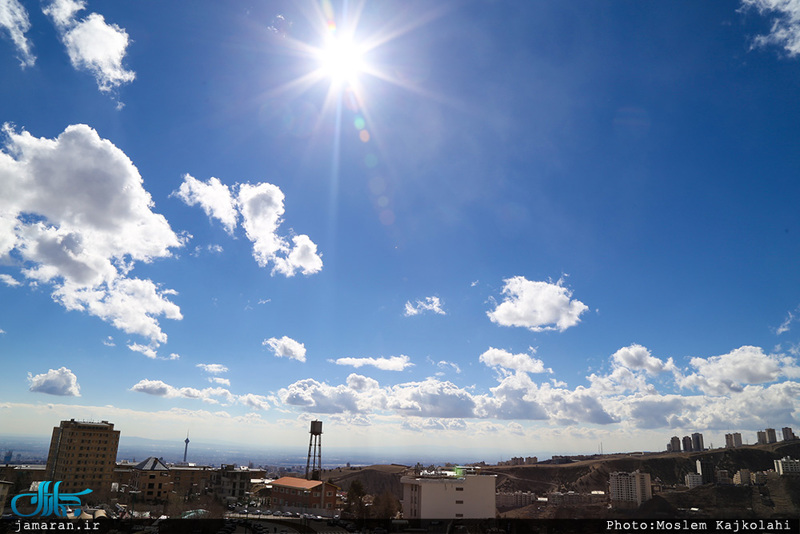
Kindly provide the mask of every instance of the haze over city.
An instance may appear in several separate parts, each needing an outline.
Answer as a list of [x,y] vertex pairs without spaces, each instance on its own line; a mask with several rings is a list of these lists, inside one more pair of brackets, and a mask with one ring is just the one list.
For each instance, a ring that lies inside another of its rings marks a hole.
[[800,237],[798,136],[800,128],[800,7],[775,0],[701,3],[568,2],[171,2],[163,3],[0,0],[0,252],[0,428],[5,436],[48,436],[61,419],[110,420],[123,435],[180,443],[245,443],[269,449],[303,448],[310,419],[325,419],[324,445],[340,450],[450,451],[477,461],[517,455],[662,450],[671,436],[703,432],[707,445],[722,446],[726,432],[740,432],[752,444],[758,429],[800,426]]

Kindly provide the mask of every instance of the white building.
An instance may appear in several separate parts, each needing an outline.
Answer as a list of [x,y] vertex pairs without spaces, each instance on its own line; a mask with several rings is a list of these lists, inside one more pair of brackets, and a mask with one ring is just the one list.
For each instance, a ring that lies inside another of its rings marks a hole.
[[495,493],[496,475],[480,475],[479,468],[469,467],[457,467],[453,470],[439,470],[432,472],[423,472],[418,475],[402,477],[403,493],[402,504],[404,519],[434,519],[463,518],[467,519],[494,518],[496,514]]
[[638,470],[632,473],[616,472],[610,474],[610,497],[612,504],[617,503],[634,503],[638,506],[644,502],[652,498],[652,493],[650,477],[650,473],[641,473]]
[[779,460],[774,460],[775,471],[781,476],[789,474],[794,474],[792,475],[800,474],[800,460],[794,460],[787,456]]

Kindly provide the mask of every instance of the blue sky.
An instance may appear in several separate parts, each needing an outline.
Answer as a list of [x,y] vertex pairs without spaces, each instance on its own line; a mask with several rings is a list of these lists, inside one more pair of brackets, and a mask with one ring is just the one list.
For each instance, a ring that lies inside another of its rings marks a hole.
[[62,418],[110,419],[125,435],[182,440],[188,430],[194,439],[302,446],[310,418],[325,421],[325,444],[342,447],[449,448],[475,451],[476,459],[551,451],[661,450],[671,436],[700,431],[716,446],[733,430],[754,441],[756,429],[800,425],[800,337],[798,130],[800,110],[800,6],[774,1],[644,4],[633,2],[373,2],[98,2],[1,0],[0,5],[0,122],[5,123],[0,164],[0,344],[3,366],[0,423],[4,433],[46,435]]

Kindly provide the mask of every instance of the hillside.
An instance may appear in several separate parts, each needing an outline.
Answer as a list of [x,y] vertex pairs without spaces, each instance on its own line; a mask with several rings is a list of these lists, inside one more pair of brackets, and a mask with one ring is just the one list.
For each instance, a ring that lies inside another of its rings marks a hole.
[[396,464],[377,465],[362,467],[353,467],[349,468],[343,467],[324,471],[321,478],[338,486],[346,492],[354,480],[360,480],[367,494],[378,495],[388,491],[398,498],[402,499],[402,489],[399,478],[408,467]]

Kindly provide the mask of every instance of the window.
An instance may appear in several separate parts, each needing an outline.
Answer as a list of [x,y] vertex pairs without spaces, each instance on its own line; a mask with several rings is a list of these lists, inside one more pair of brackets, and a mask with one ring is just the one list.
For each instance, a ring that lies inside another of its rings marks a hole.
[[456,499],[455,504],[463,504],[464,501],[462,500],[457,500]]
[[464,491],[464,488],[462,487],[456,487],[455,490],[458,491]]

